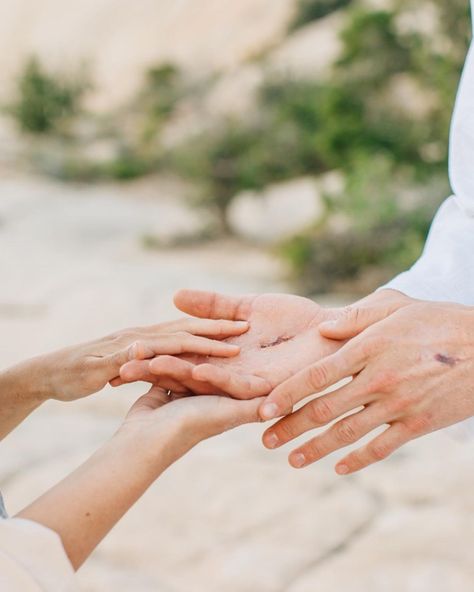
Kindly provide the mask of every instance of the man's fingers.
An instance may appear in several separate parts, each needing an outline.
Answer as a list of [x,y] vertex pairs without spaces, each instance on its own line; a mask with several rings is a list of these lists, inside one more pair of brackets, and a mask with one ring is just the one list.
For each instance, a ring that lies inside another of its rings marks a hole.
[[185,333],[175,333],[162,335],[152,339],[139,340],[130,346],[129,351],[130,359],[143,359],[152,358],[158,355],[177,355],[187,353],[192,353],[206,356],[225,357],[232,357],[238,354],[240,350],[238,346],[231,344]]
[[181,326],[181,330],[185,331],[192,334],[207,337],[212,337],[222,339],[241,335],[249,330],[249,323],[244,320],[222,320],[191,318],[185,318]]
[[174,297],[174,304],[181,311],[196,317],[210,319],[217,319],[238,320],[245,321],[248,317],[253,297],[248,296],[238,297],[234,297],[211,292],[195,290],[180,290]]
[[267,420],[276,418],[290,413],[294,404],[308,396],[325,390],[345,378],[356,374],[364,368],[364,357],[362,349],[355,346],[350,342],[337,352],[302,370],[284,382],[273,390],[262,405],[260,411],[262,419]]
[[369,406],[358,412],[342,419],[330,427],[327,431],[322,434],[317,436],[292,452],[289,457],[290,464],[296,468],[301,468],[319,460],[338,449],[353,444],[366,435],[387,421],[387,415],[386,410],[383,405],[374,404]]
[[213,385],[219,390],[233,397],[241,399],[252,399],[256,397],[260,397],[269,393],[271,389],[270,383],[266,380],[260,377],[252,375],[241,375],[233,371],[210,364],[202,364],[194,367],[192,375],[193,379]]
[[345,414],[371,402],[374,398],[362,389],[358,379],[357,379],[335,391],[312,400],[296,411],[282,418],[265,432],[263,436],[263,443],[268,448],[275,448],[282,445],[312,429],[324,426]]
[[389,456],[396,450],[411,439],[407,429],[402,423],[396,422],[366,445],[348,455],[336,465],[336,472],[341,475],[344,475],[356,472],[372,464],[385,459]]

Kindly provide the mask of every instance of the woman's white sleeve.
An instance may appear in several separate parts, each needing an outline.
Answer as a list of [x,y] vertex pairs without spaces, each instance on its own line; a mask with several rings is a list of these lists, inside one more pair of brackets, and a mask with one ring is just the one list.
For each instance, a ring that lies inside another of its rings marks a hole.
[[422,255],[412,268],[396,277],[381,289],[389,288],[394,289],[414,298],[435,301],[450,301],[468,305],[474,305],[474,214],[466,208],[461,205],[459,200],[454,196],[449,198],[442,204],[435,217]]
[[59,534],[33,521],[12,518],[0,520],[0,590],[11,592],[69,592],[74,589],[74,571],[64,550]]

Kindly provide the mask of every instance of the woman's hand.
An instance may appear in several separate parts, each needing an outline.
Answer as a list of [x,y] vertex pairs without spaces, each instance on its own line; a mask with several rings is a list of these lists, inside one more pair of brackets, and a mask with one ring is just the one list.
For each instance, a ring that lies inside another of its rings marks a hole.
[[239,348],[219,340],[232,336],[240,335],[248,329],[248,324],[216,320],[182,319],[174,322],[158,324],[154,326],[126,329],[94,341],[64,349],[32,360],[31,365],[36,371],[35,382],[40,385],[46,397],[65,401],[69,401],[84,397],[99,391],[109,382],[116,382],[122,365],[138,356],[144,358],[157,354],[177,355],[185,353],[198,354],[204,356],[231,357],[239,354]]
[[157,478],[170,465],[200,441],[244,423],[259,421],[258,410],[260,400],[238,401],[222,397],[203,396],[171,400],[162,389],[153,388],[149,393],[139,399],[131,409],[124,423],[115,436],[84,464],[67,478],[19,513],[18,517],[37,522],[57,532],[60,536],[68,556],[75,570],[81,565],[104,536]]
[[152,387],[149,392],[136,401],[130,410],[119,432],[136,434],[137,438],[147,440],[147,446],[152,446],[162,439],[163,434],[167,434],[168,444],[166,453],[171,455],[173,462],[201,441],[247,423],[261,422],[258,410],[263,398],[242,401],[222,396],[184,396],[173,394],[168,395],[166,391],[157,387]]
[[108,382],[120,382],[119,375],[120,367],[132,358],[151,356],[157,353],[171,355],[188,353],[206,356],[231,357],[239,354],[239,347],[220,340],[239,335],[248,330],[248,323],[223,320],[184,319],[148,327],[123,330],[98,340],[64,349],[28,360],[0,373],[0,440],[45,400],[52,399],[71,401],[100,391]]
[[[387,429],[364,446],[346,456],[335,468],[339,474],[351,473],[387,457],[399,447],[413,439],[474,416],[474,309],[454,304],[437,304],[424,302],[403,307],[384,320],[373,325],[343,346],[340,350],[300,372],[276,388],[265,401],[260,411],[263,420],[288,414],[265,432],[263,442],[269,448],[275,448],[314,428],[320,428],[338,419],[331,427],[292,452],[289,462],[296,467],[304,467],[341,448],[354,443],[377,428],[388,424]],[[312,400],[291,414],[294,404],[311,394],[322,392],[347,377],[354,377],[351,382],[330,393]]]

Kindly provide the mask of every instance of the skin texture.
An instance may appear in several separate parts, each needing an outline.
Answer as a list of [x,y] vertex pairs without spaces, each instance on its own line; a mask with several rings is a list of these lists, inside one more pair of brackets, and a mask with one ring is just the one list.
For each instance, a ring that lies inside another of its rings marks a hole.
[[248,324],[225,321],[198,319],[182,319],[177,321],[146,327],[126,329],[97,340],[64,349],[28,360],[0,373],[0,391],[2,395],[2,405],[0,409],[0,439],[5,436],[35,409],[48,399],[55,399],[63,401],[72,401],[100,391],[109,381],[117,380],[122,365],[135,356],[155,352],[163,354],[181,354],[185,351],[202,355],[227,356],[236,356],[239,352],[239,348],[221,341],[227,337],[240,335],[248,329]]
[[259,421],[258,410],[260,400],[238,401],[222,397],[189,397],[172,401],[162,389],[152,388],[149,393],[140,398],[132,407],[117,434],[85,463],[63,481],[19,513],[18,517],[37,522],[57,532],[60,536],[67,554],[74,568],[78,569],[101,540],[124,514],[159,476],[163,471],[200,441],[245,423]]
[[[240,347],[240,355],[232,359],[196,356],[176,358],[161,356],[151,360],[136,360],[125,364],[121,371],[121,376],[124,381],[146,380],[156,384],[155,374],[159,376],[160,386],[179,392],[191,392],[199,394],[221,394],[243,399],[248,399],[267,394],[277,385],[312,362],[330,354],[342,346],[341,342],[324,338],[317,329],[321,322],[336,318],[337,311],[324,309],[309,299],[289,295],[271,294],[252,296],[233,297],[207,292],[184,290],[175,295],[175,304],[181,311],[200,318],[239,320],[247,321],[251,327],[245,334],[226,340]],[[172,382],[163,385],[162,377],[167,375]]]
[[[275,388],[259,410],[263,419],[289,414],[265,432],[263,440],[266,447],[275,448],[314,428],[324,427],[336,420],[327,430],[308,441],[290,454],[290,463],[295,467],[306,466],[341,448],[355,443],[362,437],[383,426],[389,427],[365,445],[349,454],[337,464],[336,471],[341,474],[351,473],[386,458],[398,448],[413,439],[474,416],[474,309],[460,305],[417,302],[402,305],[393,313],[389,305],[384,319],[371,325],[333,354],[306,368]],[[324,333],[344,339],[360,330],[370,314],[359,312],[336,326],[326,325],[321,329]],[[293,405],[314,393],[321,393],[344,379],[353,377],[352,381],[327,394],[310,401],[292,414]],[[356,328],[353,321],[363,318]]]

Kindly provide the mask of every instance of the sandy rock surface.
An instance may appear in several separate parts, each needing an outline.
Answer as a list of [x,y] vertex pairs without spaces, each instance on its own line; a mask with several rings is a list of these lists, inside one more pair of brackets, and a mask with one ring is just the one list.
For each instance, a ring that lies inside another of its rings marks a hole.
[[[261,427],[251,425],[201,445],[164,475],[111,533],[78,576],[81,592],[315,592],[427,592],[469,591],[473,585],[472,541],[474,534],[474,497],[473,446],[436,433],[405,448],[390,460],[352,478],[339,478],[332,472],[333,457],[301,472],[288,468],[285,451],[267,452],[260,444]],[[3,366],[34,353],[96,335],[127,325],[171,318],[175,314],[169,301],[174,290],[185,285],[234,292],[282,290],[279,266],[262,251],[226,244],[189,249],[146,252],[140,244],[143,233],[165,229],[169,232],[197,222],[167,187],[155,182],[118,187],[83,188],[51,184],[39,180],[4,176],[0,181],[0,361]],[[117,392],[110,390],[78,404],[47,404],[1,444],[0,479],[9,511],[14,512],[74,468],[115,430],[128,405],[144,388],[137,385]]]
[[0,4],[0,80],[5,91],[26,58],[33,54],[40,56],[51,68],[73,70],[83,63],[88,65],[98,86],[94,98],[95,108],[109,108],[111,103],[118,104],[132,94],[140,82],[144,70],[154,64],[172,61],[195,75],[202,75],[233,67],[266,48],[282,36],[294,8],[294,0],[181,0],[177,1],[161,0],[83,0],[73,5],[55,0],[3,0]]

